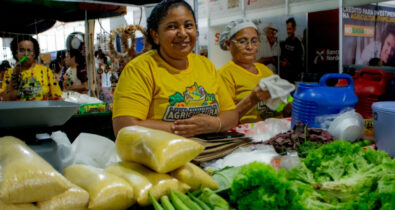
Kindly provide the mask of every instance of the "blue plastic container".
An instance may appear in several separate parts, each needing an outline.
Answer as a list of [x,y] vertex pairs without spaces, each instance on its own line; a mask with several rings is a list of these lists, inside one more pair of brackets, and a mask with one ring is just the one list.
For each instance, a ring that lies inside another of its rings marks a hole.
[[[292,117],[291,126],[293,127],[299,121],[313,128],[322,128],[316,118],[320,116],[340,113],[340,111],[348,107],[354,108],[358,100],[354,90],[354,85],[352,77],[347,74],[339,74],[332,73],[322,76],[319,83],[299,83],[299,84],[294,95],[294,99],[292,109]],[[347,80],[347,86],[338,87],[334,86],[328,86],[326,82],[330,79],[343,79]]]
[[376,144],[378,149],[385,151],[392,157],[395,157],[395,101],[387,101],[383,102],[376,102],[372,104],[373,116],[373,123],[374,127]]

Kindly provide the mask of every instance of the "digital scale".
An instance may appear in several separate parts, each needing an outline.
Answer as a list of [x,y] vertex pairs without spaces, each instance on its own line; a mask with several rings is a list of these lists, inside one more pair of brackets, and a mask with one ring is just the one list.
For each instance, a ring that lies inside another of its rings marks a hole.
[[32,149],[53,166],[56,170],[61,171],[60,157],[59,159],[57,144],[51,139],[50,134],[54,131],[61,130],[61,126],[65,124],[80,107],[80,104],[62,101],[11,101],[9,102],[0,102],[0,137],[7,136],[13,136],[22,140]]

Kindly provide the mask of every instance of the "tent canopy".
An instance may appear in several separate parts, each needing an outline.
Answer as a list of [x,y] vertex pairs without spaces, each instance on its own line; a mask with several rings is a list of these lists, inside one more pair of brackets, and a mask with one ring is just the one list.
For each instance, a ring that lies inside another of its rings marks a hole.
[[105,0],[88,1],[58,0],[4,0],[1,3],[2,13],[0,13],[0,17],[1,21],[0,26],[0,37],[6,37],[16,33],[35,34],[42,32],[52,27],[56,21],[70,22],[84,20],[86,14],[88,19],[94,19],[118,16],[126,14],[126,6],[120,6],[125,4],[134,5],[140,5],[157,3],[161,1],[155,0]]

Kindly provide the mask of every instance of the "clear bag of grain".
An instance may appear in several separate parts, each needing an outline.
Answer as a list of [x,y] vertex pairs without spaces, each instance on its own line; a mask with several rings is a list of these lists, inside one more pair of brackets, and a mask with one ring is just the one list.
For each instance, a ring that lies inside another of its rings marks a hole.
[[116,141],[116,147],[118,154],[122,160],[140,163],[159,173],[166,173],[180,167],[194,158],[205,148],[202,145],[189,139],[167,132],[159,130],[151,129],[139,126],[129,126],[121,129],[118,134]]
[[13,204],[9,204],[3,203],[0,199],[0,210],[39,210],[39,208],[33,204],[31,203],[27,203]]
[[169,194],[169,189],[177,190],[186,193],[190,188],[187,184],[183,183],[167,174],[161,174],[154,171],[144,166],[137,163],[127,162],[121,162],[117,164],[112,166],[111,166],[106,169],[107,172],[112,173],[118,176],[123,178],[127,181],[132,185],[134,190],[137,203],[141,206],[146,206],[152,204],[150,199],[148,193],[149,192],[158,200],[161,196]]
[[71,187],[69,182],[47,162],[31,149],[22,141],[14,137],[8,136],[0,138],[0,200],[6,203],[28,203],[48,200],[57,195],[64,192]]
[[207,187],[213,189],[218,189],[218,185],[214,180],[212,177],[199,167],[195,165],[192,163],[188,163],[183,166],[175,170],[170,173],[171,175],[172,176],[176,178],[180,181],[189,185],[190,186],[192,191],[194,191],[198,190],[202,187]]
[[90,196],[88,208],[91,209],[125,209],[131,206],[135,203],[134,192],[132,186],[127,182],[123,179],[117,176],[104,171],[103,169],[96,168],[92,166],[82,165],[71,165],[64,170],[64,176],[68,179],[73,183],[84,189],[88,192]]
[[56,196],[47,201],[38,202],[37,205],[40,209],[45,210],[66,210],[70,209],[77,210],[83,210],[88,208],[89,198],[89,193],[85,190],[76,185],[72,184],[71,185],[73,186],[63,193]]

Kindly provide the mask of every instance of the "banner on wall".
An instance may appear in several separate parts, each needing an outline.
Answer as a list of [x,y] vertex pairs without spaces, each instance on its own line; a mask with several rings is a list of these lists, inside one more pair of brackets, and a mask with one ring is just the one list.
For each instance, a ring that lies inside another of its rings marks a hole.
[[395,58],[394,54],[395,44],[395,8],[385,7],[373,5],[365,5],[361,6],[343,8],[342,14],[343,20],[343,65],[352,65],[356,64],[371,65],[378,65],[395,66]]
[[314,12],[308,14],[308,60],[308,71],[312,74],[308,75],[315,78],[304,78],[305,80],[318,81],[321,75],[332,72],[338,72],[339,52],[339,10],[337,9],[324,11]]
[[[306,57],[306,37],[307,17],[305,13],[297,14],[291,16],[282,16],[267,18],[263,18],[252,20],[258,25],[258,30],[261,34],[261,41],[259,45],[257,56],[257,61],[266,65],[275,73],[279,74],[283,78],[292,82],[300,80],[300,75],[306,71],[305,65]],[[295,22],[295,26],[290,26]]]

